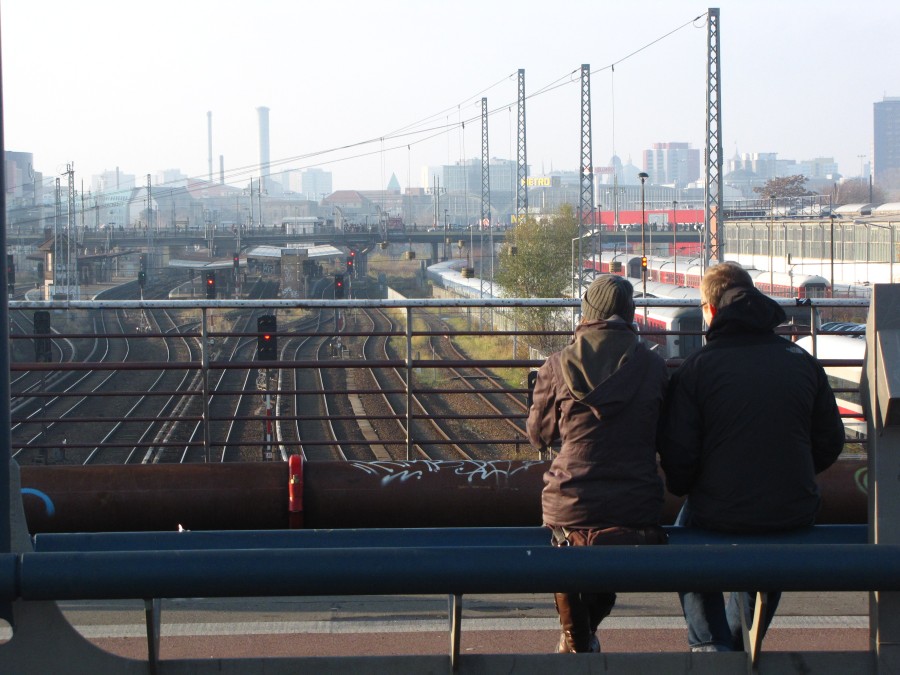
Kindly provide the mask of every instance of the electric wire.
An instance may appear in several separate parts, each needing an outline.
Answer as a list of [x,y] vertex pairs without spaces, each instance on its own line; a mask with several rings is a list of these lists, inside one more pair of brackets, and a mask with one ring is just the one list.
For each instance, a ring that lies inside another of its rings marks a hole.
[[[329,148],[268,162],[269,167],[292,165],[288,170],[295,170],[350,161],[423,143],[460,128],[467,122],[471,122],[480,117],[480,113],[463,119],[461,115],[457,123],[452,123],[447,115],[445,124],[423,128],[419,127],[455,109],[461,112],[466,104],[480,99],[482,95],[514,77],[516,72],[504,77],[473,95],[465,98],[458,104],[400,127],[386,134]],[[628,60],[689,26],[697,26],[697,22],[707,16],[706,12],[654,39],[614,62],[591,71],[590,76],[609,70],[614,73],[614,67]],[[169,196],[175,192],[189,190],[182,185],[193,183],[200,185],[208,184],[207,180],[200,175],[177,179],[170,183],[164,182],[154,185],[154,192],[161,197]],[[575,69],[526,95],[525,100],[534,99],[578,81],[575,75],[580,69]],[[244,177],[256,175],[263,165],[256,163],[229,169],[224,175],[231,180],[224,183],[228,185]],[[376,142],[382,144],[381,148],[374,151],[361,152],[337,158],[306,163],[310,160],[345,151],[361,148]],[[489,117],[509,109],[516,102],[507,102],[487,112]],[[386,139],[407,139],[420,135],[425,135],[384,149],[383,144]],[[98,191],[90,194],[95,200],[116,191]],[[41,184],[52,185],[54,177],[46,177]],[[99,204],[89,206],[88,211],[96,208]],[[8,189],[14,189],[22,186],[12,186]],[[113,205],[104,202],[103,206]]]

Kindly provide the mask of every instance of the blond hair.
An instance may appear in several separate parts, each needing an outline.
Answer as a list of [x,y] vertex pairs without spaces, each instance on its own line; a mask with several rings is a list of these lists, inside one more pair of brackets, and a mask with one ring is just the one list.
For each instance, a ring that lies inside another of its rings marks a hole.
[[728,290],[734,288],[753,288],[753,282],[748,272],[737,263],[725,262],[709,268],[702,278],[700,288],[702,301],[718,309],[723,295]]

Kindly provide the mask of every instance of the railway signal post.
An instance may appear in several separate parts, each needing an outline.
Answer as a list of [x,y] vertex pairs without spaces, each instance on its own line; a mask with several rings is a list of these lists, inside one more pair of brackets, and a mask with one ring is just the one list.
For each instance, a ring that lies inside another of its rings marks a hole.
[[205,277],[206,299],[216,299],[217,295],[216,286],[216,279],[215,272],[209,271],[205,273]]
[[[272,361],[277,360],[278,351],[277,340],[277,316],[269,314],[258,317],[257,322],[258,333],[257,352],[257,360],[262,361]],[[269,384],[269,370],[267,366],[262,371],[265,388],[265,410],[266,417],[264,431],[263,461],[273,461],[273,445],[274,441],[273,424],[273,409]]]

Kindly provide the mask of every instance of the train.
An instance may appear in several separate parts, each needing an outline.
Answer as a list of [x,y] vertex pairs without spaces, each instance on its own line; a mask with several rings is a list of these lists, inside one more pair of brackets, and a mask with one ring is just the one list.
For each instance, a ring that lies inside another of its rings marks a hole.
[[[636,327],[645,341],[654,345],[662,357],[669,359],[684,359],[702,346],[705,330],[700,303],[700,288],[648,280],[646,286],[640,277],[640,257],[635,265],[630,265],[637,275],[622,275],[633,285],[636,298],[644,297],[645,289],[647,298],[687,300],[691,303],[686,306],[660,306],[638,307],[635,317]],[[427,267],[426,276],[431,282],[463,297],[476,298],[504,297],[501,288],[493,288],[490,281],[464,276],[462,270],[466,261],[452,260]],[[810,305],[791,305],[781,302],[788,319],[776,330],[789,338],[810,333],[814,329],[819,330],[823,324],[817,308]],[[588,286],[598,272],[594,269],[586,269],[583,281]],[[606,273],[611,269],[605,252],[602,257],[608,263]]]
[[[867,430],[859,389],[862,370],[862,366],[852,365],[825,365],[825,370],[835,395],[838,406],[842,414],[847,438],[864,438]],[[862,361],[865,355],[866,343],[865,335],[857,329],[853,329],[856,334],[804,336],[795,343],[820,360],[829,361]],[[823,323],[822,330],[849,330],[838,324]]]
[[439,287],[444,288],[466,298],[481,298],[488,299],[501,296],[494,296],[494,286],[490,280],[473,277],[467,277],[463,275],[463,270],[467,264],[465,260],[458,259],[440,262],[426,268],[426,278]]
[[[827,278],[817,275],[790,274],[747,268],[755,286],[762,292],[773,297],[800,298],[799,299],[831,297],[831,286]],[[683,258],[648,256],[648,281],[662,282],[673,285],[699,288],[703,270],[701,258]],[[610,273],[635,278],[641,278],[641,255],[606,251],[585,260],[585,268],[593,269],[602,273]]]

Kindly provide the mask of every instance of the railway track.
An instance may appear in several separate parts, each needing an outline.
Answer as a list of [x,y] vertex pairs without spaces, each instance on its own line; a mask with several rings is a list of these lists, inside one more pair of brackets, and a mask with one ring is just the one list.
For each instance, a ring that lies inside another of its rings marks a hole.
[[[278,309],[279,361],[271,365],[256,362],[257,317],[273,311],[258,308],[221,310],[192,311],[142,307],[138,309],[96,309],[54,320],[53,363],[13,373],[13,454],[21,463],[50,462],[93,464],[170,463],[282,460],[297,452],[308,460],[387,461],[414,459],[448,460],[514,458],[517,452],[508,450],[522,440],[524,403],[488,370],[454,367],[428,370],[442,373],[441,386],[428,386],[421,372],[413,373],[412,391],[407,391],[405,324],[393,313],[373,308]],[[27,312],[20,311],[13,320],[14,331],[29,340],[19,339],[15,360],[32,362],[29,342],[34,330]],[[433,335],[424,338],[434,360],[465,361],[466,356],[453,348],[452,341]],[[162,277],[144,289],[145,299],[168,298],[168,290],[179,281]],[[424,333],[448,333],[447,324],[423,311]],[[105,299],[136,299],[136,284],[127,284],[108,293]],[[260,284],[252,293],[259,298],[274,297],[275,286]],[[330,297],[330,279],[317,283],[319,297]],[[202,348],[210,366],[204,382]]]

